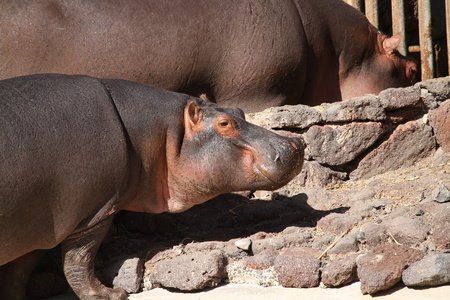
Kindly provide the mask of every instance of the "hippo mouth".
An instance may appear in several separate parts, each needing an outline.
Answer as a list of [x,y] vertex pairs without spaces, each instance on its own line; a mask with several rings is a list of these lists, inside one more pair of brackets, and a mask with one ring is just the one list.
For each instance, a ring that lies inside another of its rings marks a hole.
[[260,159],[258,157],[257,151],[252,146],[248,145],[238,145],[238,147],[242,149],[244,153],[248,153],[251,160],[251,164],[253,173],[261,176],[268,180],[272,185],[277,185],[277,183],[273,178],[272,180],[271,176],[267,170],[259,163]]
[[270,181],[273,186],[276,186],[277,184],[273,179],[272,180],[266,170],[264,170],[260,164],[256,163],[253,164],[253,169],[255,173],[258,173],[264,177],[269,181]]
[[237,146],[244,152],[243,156],[248,164],[247,172],[252,172],[255,180],[260,181],[256,178],[266,182],[258,189],[275,189],[281,187],[292,179],[298,173],[297,170],[300,170],[302,165],[302,159],[299,159],[302,155],[298,145],[292,141],[288,141],[291,147],[283,150],[288,150],[293,152],[285,156],[274,149],[275,153],[265,154],[261,158],[258,149],[250,145],[241,141]]

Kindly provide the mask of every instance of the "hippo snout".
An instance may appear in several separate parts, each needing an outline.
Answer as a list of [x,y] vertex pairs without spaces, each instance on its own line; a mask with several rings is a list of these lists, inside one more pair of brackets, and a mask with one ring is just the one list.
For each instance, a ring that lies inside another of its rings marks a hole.
[[273,185],[272,189],[278,188],[286,184],[298,174],[299,174],[303,165],[304,155],[304,144],[301,138],[276,136],[272,139],[269,139],[269,143],[260,150],[258,169],[270,180]]

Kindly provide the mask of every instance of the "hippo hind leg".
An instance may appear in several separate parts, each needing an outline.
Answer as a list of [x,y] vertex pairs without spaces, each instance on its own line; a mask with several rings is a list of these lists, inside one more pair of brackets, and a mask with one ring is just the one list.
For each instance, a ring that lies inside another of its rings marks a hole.
[[112,221],[112,216],[91,227],[80,232],[68,236],[62,243],[62,251],[64,266],[64,272],[67,279],[73,290],[80,299],[108,299],[115,300],[117,299],[124,300],[128,298],[125,290],[121,289],[112,289],[105,286],[96,278],[94,271],[94,260],[97,252],[104,238],[107,233]]
[[0,299],[17,300],[27,299],[26,294],[28,280],[33,271],[45,252],[44,250],[35,250],[20,257],[0,267]]

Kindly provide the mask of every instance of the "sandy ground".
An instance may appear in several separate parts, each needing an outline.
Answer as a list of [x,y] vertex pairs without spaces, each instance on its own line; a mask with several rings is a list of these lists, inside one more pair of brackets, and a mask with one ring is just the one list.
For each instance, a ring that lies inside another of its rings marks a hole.
[[230,299],[237,300],[241,300],[274,299],[279,300],[302,299],[309,300],[338,299],[353,300],[378,298],[376,299],[405,300],[421,299],[438,300],[450,300],[450,285],[424,289],[412,289],[402,286],[397,287],[385,294],[381,293],[376,296],[362,295],[360,289],[360,283],[358,282],[338,289],[326,288],[320,288],[298,289],[278,287],[263,287],[255,285],[239,284],[230,284],[206,291],[195,293],[184,293],[170,292],[160,288],[130,296],[130,300],[176,300],[180,299],[213,300],[226,300]]
[[[258,300],[265,299],[288,300],[295,299],[316,300],[363,300],[367,299],[410,300],[450,300],[450,285],[420,289],[414,289],[408,288],[400,284],[393,288],[387,292],[381,292],[373,296],[361,294],[359,281],[352,284],[339,288],[316,288],[300,289],[277,287],[262,287],[257,285],[241,284],[225,284],[215,288],[196,292],[186,293],[169,291],[165,289],[159,288],[148,291],[130,295],[129,300],[234,300]],[[67,294],[50,298],[47,300],[74,300],[78,298],[73,294]]]

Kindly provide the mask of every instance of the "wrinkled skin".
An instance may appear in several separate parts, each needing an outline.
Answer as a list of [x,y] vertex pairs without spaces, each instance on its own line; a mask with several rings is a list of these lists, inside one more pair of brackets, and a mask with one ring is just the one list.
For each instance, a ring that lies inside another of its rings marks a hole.
[[42,253],[41,249],[49,249],[61,243],[65,275],[75,292],[81,299],[127,299],[124,290],[107,288],[98,281],[94,274],[93,260],[115,213],[121,210],[156,213],[167,212],[180,212],[223,193],[238,191],[262,189],[271,190],[281,187],[299,173],[303,162],[303,145],[299,139],[283,137],[257,126],[247,123],[240,109],[226,109],[187,95],[160,90],[136,83],[118,80],[100,80],[89,77],[49,74],[22,77],[0,81],[0,251],[0,294],[2,299],[23,299],[26,281]]
[[411,85],[417,67],[413,61],[400,55],[395,49],[399,42],[399,36],[388,38],[376,30],[360,12],[340,0],[275,0],[267,1],[245,0],[175,0],[171,1],[149,0],[111,0],[33,1],[18,0],[0,2],[0,79],[38,73],[83,74],[101,78],[117,78],[140,82],[161,88],[197,96],[203,93],[212,101],[227,107],[240,107],[246,112],[258,111],[268,107],[289,104],[305,104],[310,105],[343,100],[368,93],[377,93],[386,88]]

